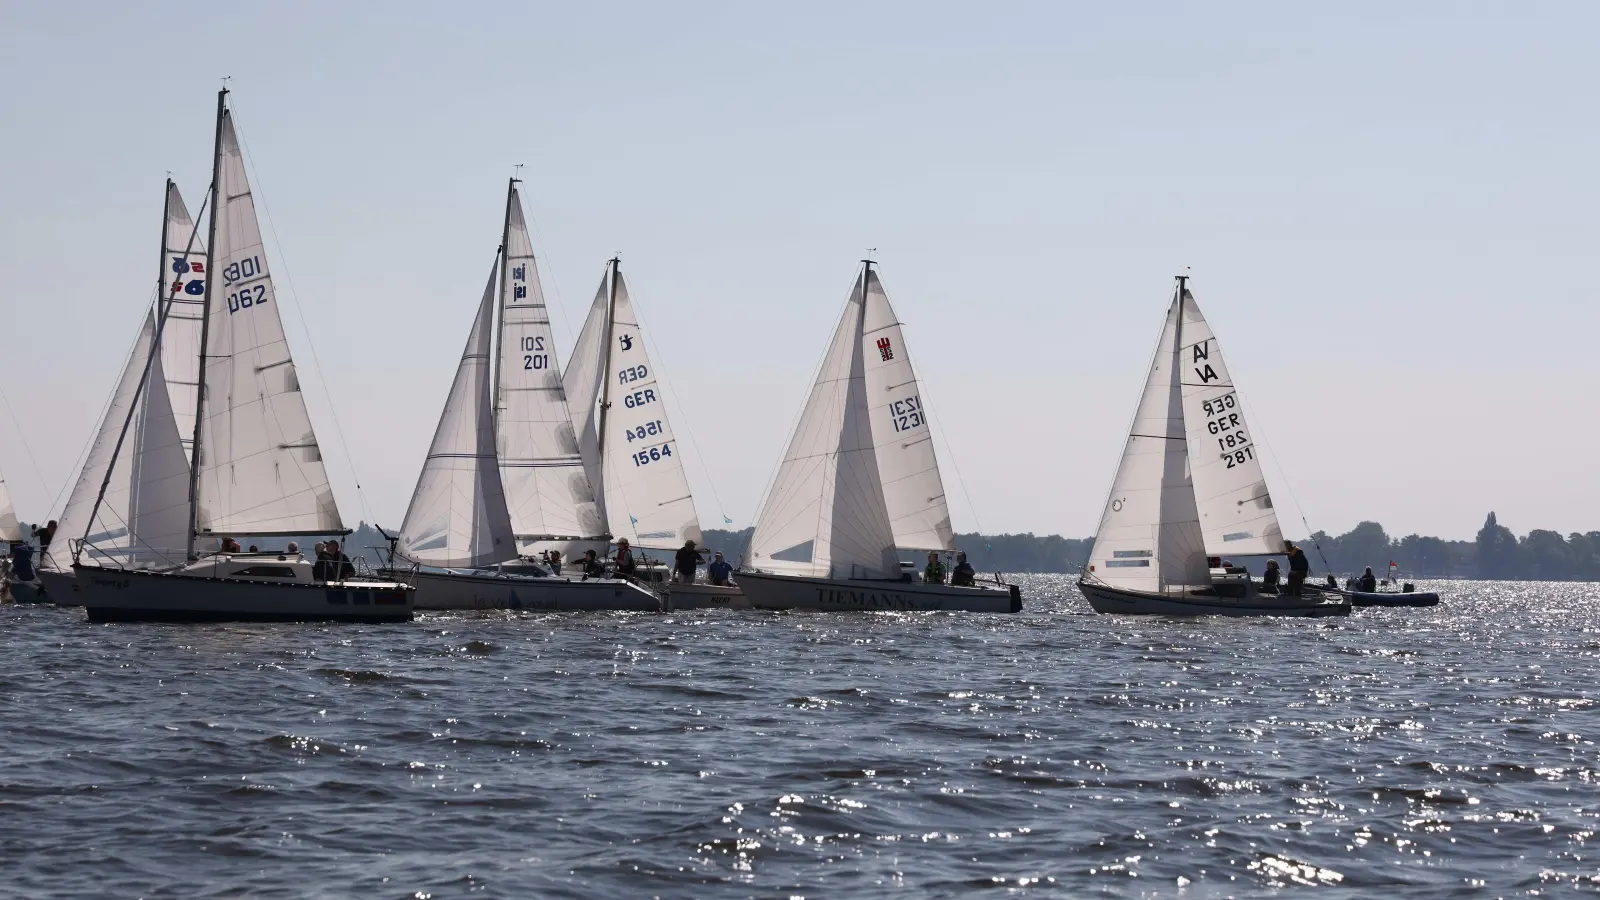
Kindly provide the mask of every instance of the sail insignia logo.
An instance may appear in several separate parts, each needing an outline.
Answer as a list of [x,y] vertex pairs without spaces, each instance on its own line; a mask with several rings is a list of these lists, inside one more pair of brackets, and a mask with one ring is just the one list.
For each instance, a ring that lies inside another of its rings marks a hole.
[[891,361],[894,357],[891,342],[889,338],[885,337],[877,340],[877,347],[883,361]]
[[622,351],[627,351],[631,350],[633,343],[633,336],[626,334],[620,336],[621,347]]

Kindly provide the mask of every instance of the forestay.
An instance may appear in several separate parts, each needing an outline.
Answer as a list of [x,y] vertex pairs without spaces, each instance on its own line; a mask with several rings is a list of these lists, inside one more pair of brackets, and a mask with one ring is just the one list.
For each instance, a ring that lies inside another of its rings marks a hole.
[[648,352],[636,312],[620,272],[616,272],[608,359],[609,407],[605,412],[603,487],[609,530],[615,537],[628,537],[635,546],[678,547],[686,540],[703,541],[678,442],[674,439],[664,402],[663,386]]
[[1152,592],[1173,586],[1210,584],[1193,488],[1189,475],[1178,354],[1182,299],[1173,299],[1090,556],[1093,577],[1113,587]]
[[815,577],[860,578],[896,578],[899,572],[894,538],[878,472],[866,393],[863,332],[864,275],[853,289],[778,472],[760,512],[751,543],[751,566],[776,573]]
[[24,539],[20,523],[15,514],[11,499],[3,477],[0,475],[0,540],[11,541],[20,541]]
[[160,329],[161,357],[171,404],[187,460],[192,453],[201,336],[204,314],[205,283],[210,274],[205,271],[205,252],[203,235],[198,233],[175,183],[167,182],[166,213],[163,245],[167,298],[166,320]]
[[935,550],[954,550],[953,528],[925,407],[900,324],[876,273],[868,269],[863,334],[866,390],[875,443],[875,456],[896,547]]
[[[164,382],[160,358],[150,361],[156,318],[148,313],[57,525],[58,536],[43,563],[49,569],[64,571],[71,567],[71,541],[84,541],[84,561],[139,565],[182,564],[188,525],[188,467]],[[142,404],[139,389],[148,364],[146,391],[154,402]],[[114,459],[125,423],[129,424],[120,459]],[[103,502],[95,509],[102,485],[106,485]]]
[[485,566],[517,555],[498,465],[491,400],[491,343],[496,302],[496,272],[492,270],[424,465],[401,528],[399,551],[412,562],[435,566]]
[[604,527],[580,456],[556,357],[549,319],[518,194],[513,185],[508,198],[504,271],[501,287],[501,309],[498,410],[498,453],[510,517],[521,553],[530,553],[540,541],[600,536]]
[[219,182],[216,188],[213,270],[221,278],[212,282],[206,369],[206,393],[199,454],[198,530],[220,534],[308,534],[341,532],[343,528],[286,341],[251,192],[230,112],[224,112],[220,126]]
[[1182,394],[1192,480],[1205,546],[1211,553],[1219,555],[1281,554],[1284,550],[1283,537],[1264,478],[1257,448],[1246,425],[1243,408],[1216,338],[1190,293],[1184,301],[1183,341],[1178,353],[1182,364]]

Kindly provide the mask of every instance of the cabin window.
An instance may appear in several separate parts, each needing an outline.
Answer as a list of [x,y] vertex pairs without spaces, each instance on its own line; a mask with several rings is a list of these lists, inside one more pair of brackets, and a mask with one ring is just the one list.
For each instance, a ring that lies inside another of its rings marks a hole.
[[262,565],[247,567],[230,574],[234,576],[269,577],[283,577],[292,578],[296,576],[295,570],[288,566],[281,566]]

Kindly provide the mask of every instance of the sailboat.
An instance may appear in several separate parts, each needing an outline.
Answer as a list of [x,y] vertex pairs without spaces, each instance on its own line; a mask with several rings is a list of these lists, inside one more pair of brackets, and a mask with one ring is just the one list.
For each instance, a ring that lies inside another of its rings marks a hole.
[[1325,600],[1322,594],[1308,590],[1301,596],[1262,593],[1250,578],[1216,574],[1208,549],[1231,556],[1283,554],[1287,550],[1238,393],[1224,362],[1218,341],[1188,289],[1186,276],[1179,276],[1151,369],[1079,588],[1096,612],[1122,614],[1260,616],[1324,616],[1349,614],[1349,602]]
[[[682,452],[669,422],[663,382],[648,352],[642,327],[620,270],[620,259],[612,258],[575,346],[572,362],[563,376],[588,482],[593,487],[604,529],[616,540],[627,540],[633,549],[675,551],[690,540],[703,547],[704,540],[685,470]],[[737,586],[670,582],[666,566],[644,568],[639,576],[667,595],[669,609],[742,606],[743,594]],[[569,557],[584,548],[576,545],[567,550]]]
[[11,544],[25,542],[29,539],[15,513],[4,478],[0,475],[0,594],[20,603],[40,602],[42,598],[36,568],[26,574],[12,568],[9,553]]
[[[412,615],[414,589],[403,583],[318,580],[309,561],[293,550],[252,553],[220,551],[201,557],[199,544],[234,536],[347,535],[335,504],[283,330],[252,195],[224,90],[219,93],[206,257],[197,271],[186,258],[188,284],[200,280],[200,334],[191,448],[187,456],[166,381],[162,346],[167,326],[181,314],[169,295],[149,316],[110,408],[126,412],[119,423],[110,411],[84,469],[104,472],[75,549],[73,571],[90,621],[409,621]],[[126,465],[118,466],[125,445],[134,448]],[[168,260],[163,240],[163,282]],[[142,531],[129,535],[130,522]]]
[[586,542],[604,545],[609,536],[580,456],[515,178],[509,184],[502,242],[398,539],[398,555],[418,567],[406,578],[418,587],[417,607],[425,609],[659,610],[657,595],[624,579],[556,575],[528,559],[542,548]]
[[906,348],[897,319],[870,260],[864,262],[777,475],[759,514],[747,561],[738,579],[753,607],[775,609],[1021,611],[1021,594],[1016,585],[964,586],[914,582],[902,574],[897,551],[899,543],[942,543],[950,527],[919,387],[905,359]]
[[[79,586],[72,570],[74,546],[89,529],[92,512],[100,523],[86,541],[92,557],[123,566],[169,568],[183,563],[187,524],[189,462],[199,379],[200,345],[207,263],[200,235],[175,183],[168,178],[164,191],[161,246],[156,283],[157,306],[147,315],[58,522],[58,539],[42,555],[39,575],[48,595],[58,606],[82,606]],[[132,410],[134,426],[127,436],[131,449],[128,463],[112,471],[123,426]],[[157,360],[150,362],[158,312],[164,313]],[[146,378],[148,391],[139,392],[140,377]]]

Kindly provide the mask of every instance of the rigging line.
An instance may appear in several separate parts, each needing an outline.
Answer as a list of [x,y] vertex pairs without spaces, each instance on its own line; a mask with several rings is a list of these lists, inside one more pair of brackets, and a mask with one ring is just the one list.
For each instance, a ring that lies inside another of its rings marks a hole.
[[[318,373],[318,381],[332,417],[337,435],[357,491],[358,502],[365,520],[376,521],[369,506],[342,427],[342,418],[338,413],[328,388],[326,376],[305,318],[303,308],[288,265],[287,256],[267,206],[262,183],[242,129],[235,117],[233,125],[241,147],[245,152],[245,164],[250,167],[252,199],[260,198],[259,208],[265,218],[277,249],[285,281],[293,298],[296,315],[300,323]],[[233,97],[232,107],[237,110],[238,92],[230,92]]]
[[0,402],[4,403],[9,416],[17,431],[18,438],[22,445],[33,469],[33,473],[45,493],[49,492],[48,486],[37,463],[32,450],[28,442],[7,395],[2,387],[0,387]]
[[[559,286],[553,258],[539,252],[539,248],[547,246],[538,222],[538,216],[527,212],[528,204],[524,203],[523,210],[525,223],[531,225],[532,231],[538,242],[534,252],[535,269],[547,271],[556,303],[556,310],[561,314],[563,335],[569,345],[574,342],[571,324]],[[519,182],[529,189],[531,202],[531,186],[528,181],[519,179]],[[538,266],[541,258],[547,263],[544,267]],[[545,304],[548,310],[549,305]]]
[[[731,524],[722,505],[705,459],[700,451],[685,409],[674,392],[669,392],[671,397],[670,403],[678,410],[679,418],[684,424],[684,429],[689,436],[691,448],[706,480],[723,521],[719,524]],[[629,297],[637,327],[643,335],[658,371],[656,382],[660,384],[667,381],[662,363],[663,355],[651,336],[651,332],[644,327],[638,304],[633,298],[633,290],[630,286]],[[608,373],[602,373],[602,377],[608,377]]]

